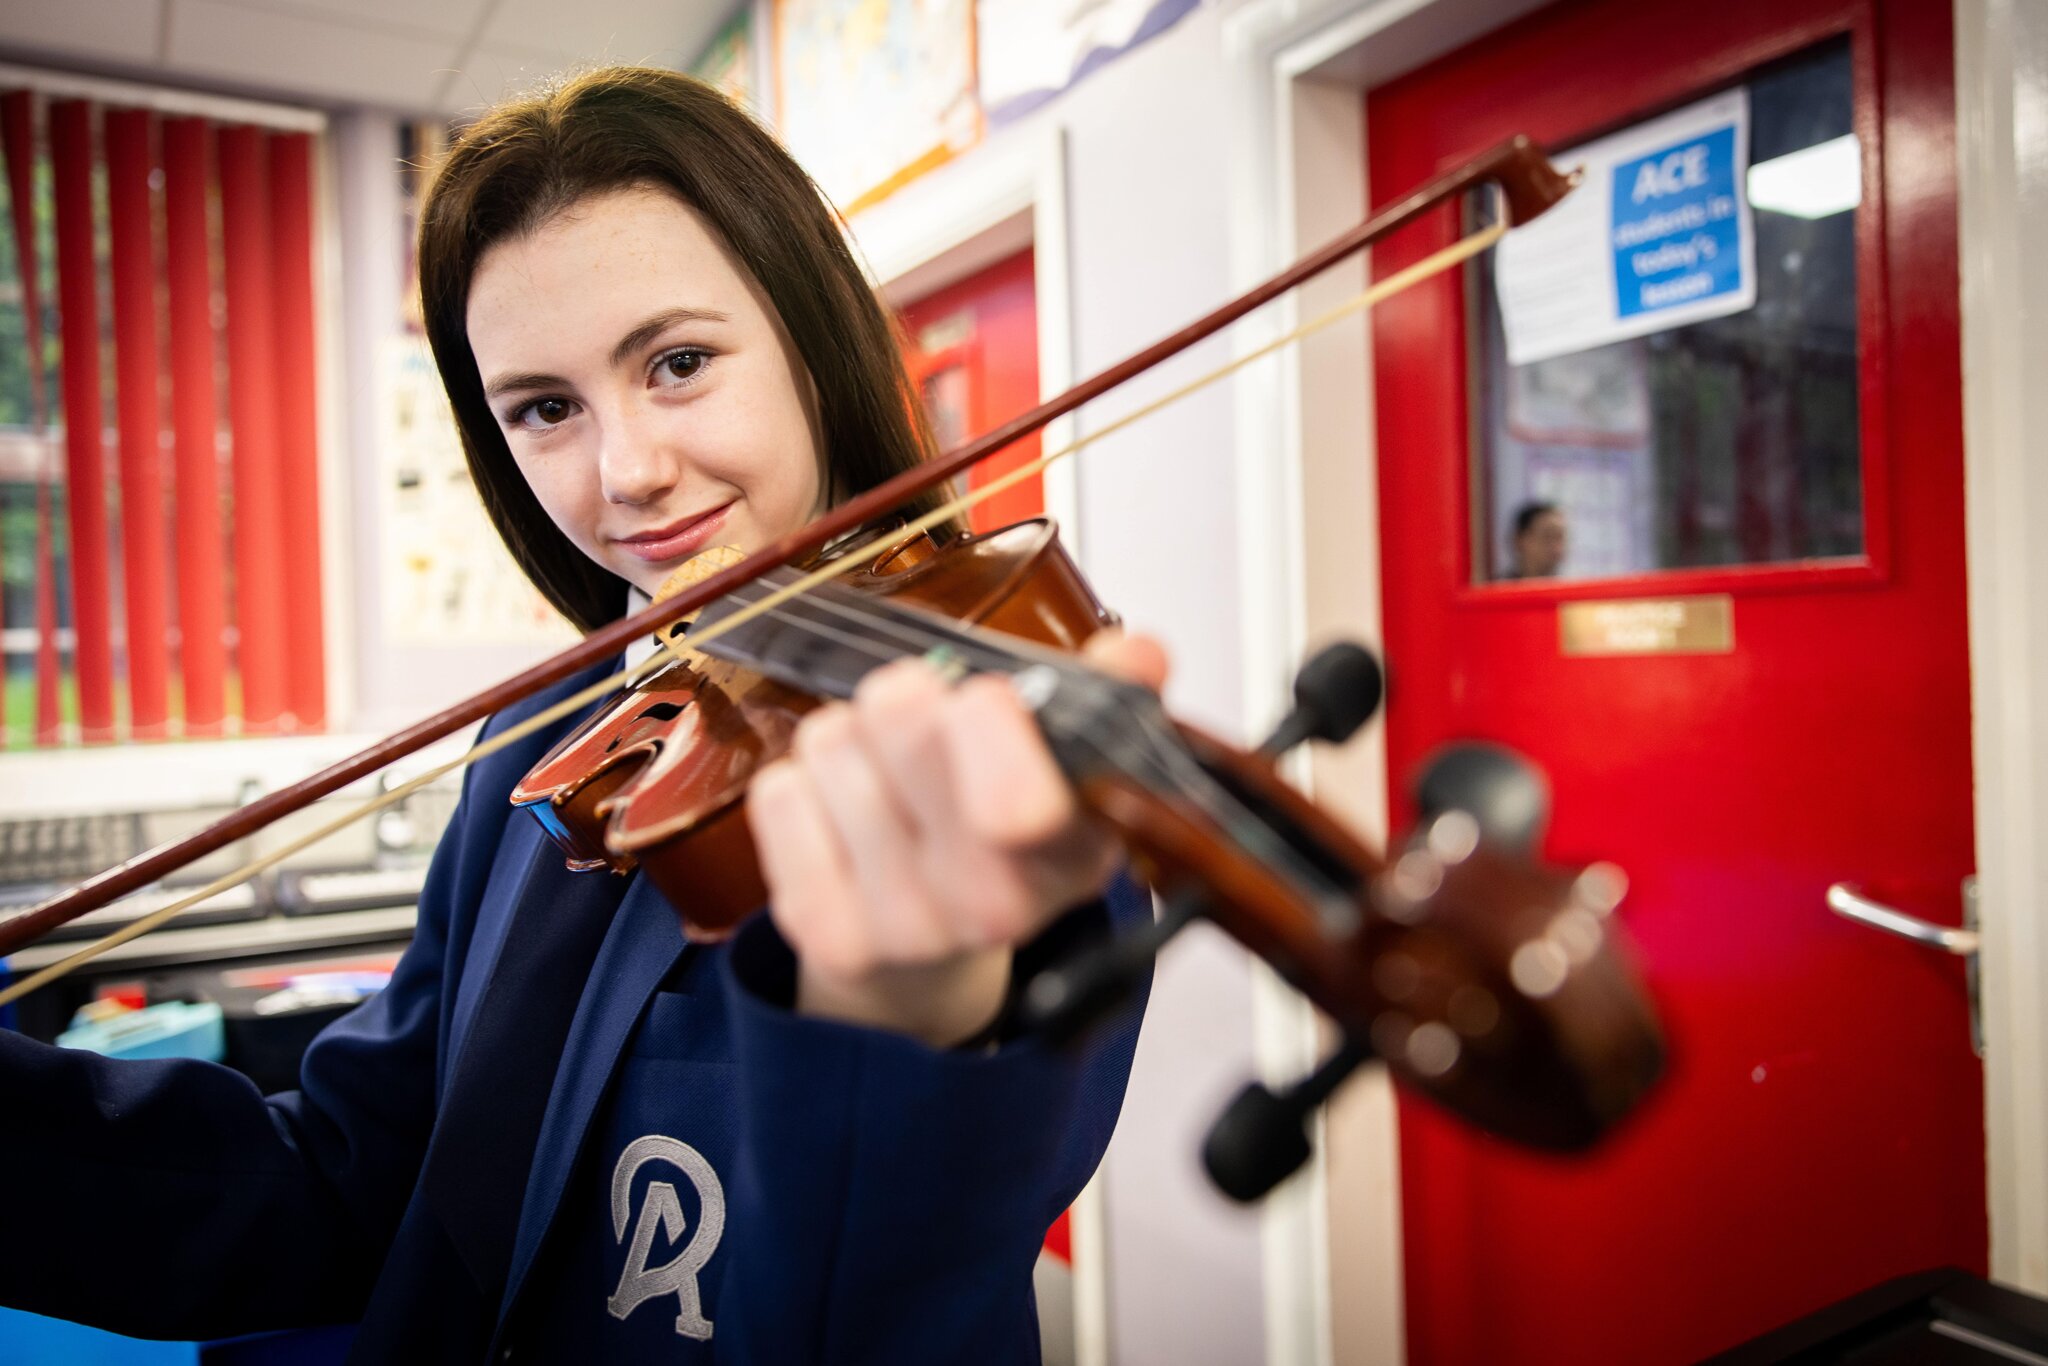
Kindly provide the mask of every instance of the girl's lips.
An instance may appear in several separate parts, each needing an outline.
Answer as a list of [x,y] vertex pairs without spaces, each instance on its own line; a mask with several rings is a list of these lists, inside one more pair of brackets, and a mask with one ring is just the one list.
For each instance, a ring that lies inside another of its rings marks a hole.
[[638,537],[617,540],[617,544],[630,554],[650,562],[664,562],[688,556],[699,551],[722,526],[733,504],[729,502],[705,514]]

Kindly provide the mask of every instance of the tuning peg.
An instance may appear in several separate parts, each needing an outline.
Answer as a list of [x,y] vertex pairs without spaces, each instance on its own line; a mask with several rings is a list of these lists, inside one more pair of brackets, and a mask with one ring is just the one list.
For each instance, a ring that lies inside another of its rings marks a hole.
[[1506,850],[1529,851],[1540,837],[1548,817],[1549,800],[1547,783],[1540,770],[1523,757],[1501,746],[1477,742],[1459,742],[1440,749],[1425,762],[1415,790],[1423,828],[1450,811],[1464,812],[1477,823],[1480,840]]
[[1223,1193],[1240,1202],[1257,1201],[1306,1162],[1311,1152],[1305,1121],[1358,1066],[1373,1056],[1369,1047],[1348,1037],[1344,1043],[1309,1076],[1278,1095],[1257,1081],[1244,1086],[1212,1127],[1204,1144],[1203,1160],[1210,1177]]
[[1384,693],[1384,676],[1378,661],[1368,649],[1354,642],[1340,641],[1325,647],[1302,666],[1294,681],[1295,704],[1259,749],[1269,760],[1310,738],[1341,744],[1377,711]]
[[1032,976],[1021,995],[1020,1018],[1022,1028],[1058,1046],[1070,1043],[1123,1005],[1153,962],[1159,950],[1200,914],[1202,903],[1199,894],[1183,893],[1167,899],[1158,918]]

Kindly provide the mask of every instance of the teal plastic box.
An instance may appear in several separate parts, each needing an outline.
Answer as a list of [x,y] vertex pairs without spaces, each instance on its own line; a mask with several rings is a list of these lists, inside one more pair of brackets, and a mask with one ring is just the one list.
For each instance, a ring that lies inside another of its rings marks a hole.
[[155,1005],[68,1030],[55,1040],[60,1046],[90,1050],[107,1056],[134,1059],[195,1058],[221,1062],[226,1052],[222,1009],[216,1004],[171,1002]]

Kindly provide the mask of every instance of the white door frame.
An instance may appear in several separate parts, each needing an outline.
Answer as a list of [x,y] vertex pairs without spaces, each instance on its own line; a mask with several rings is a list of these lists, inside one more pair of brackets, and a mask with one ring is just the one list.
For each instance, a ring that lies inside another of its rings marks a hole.
[[2048,806],[2048,601],[2047,473],[2040,458],[2048,422],[2048,396],[2038,378],[2048,371],[2048,266],[2035,246],[2040,215],[2048,211],[2048,12],[2032,0],[1955,0],[1965,467],[1976,828],[1979,879],[1991,1269],[1994,1278],[2037,1294],[2048,1294],[2048,937],[2048,859],[2042,852]]
[[[1067,150],[1064,129],[1054,126],[994,140],[967,157],[937,169],[855,216],[849,224],[872,281],[892,306],[900,307],[1026,248],[1032,248],[1040,396],[1052,397],[1073,383],[1067,200]],[[1071,460],[1049,466],[1042,474],[1046,512],[1058,522],[1070,553],[1080,557],[1079,492]],[[1073,419],[1066,416],[1044,429],[1043,450],[1054,451],[1072,440]]]

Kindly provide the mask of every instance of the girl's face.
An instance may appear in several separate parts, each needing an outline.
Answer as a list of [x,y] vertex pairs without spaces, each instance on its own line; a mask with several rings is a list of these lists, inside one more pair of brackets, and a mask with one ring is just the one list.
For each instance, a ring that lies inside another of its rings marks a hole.
[[709,546],[730,545],[751,553],[820,512],[827,489],[812,381],[765,294],[698,214],[664,190],[637,187],[587,198],[522,237],[499,243],[485,252],[471,281],[466,328],[487,396],[526,482],[557,527],[591,559],[651,594],[677,564]]

